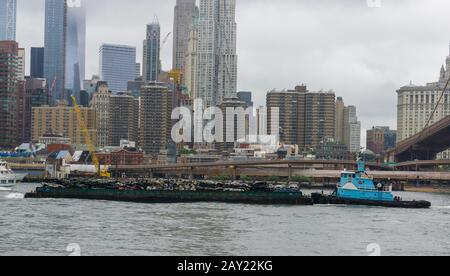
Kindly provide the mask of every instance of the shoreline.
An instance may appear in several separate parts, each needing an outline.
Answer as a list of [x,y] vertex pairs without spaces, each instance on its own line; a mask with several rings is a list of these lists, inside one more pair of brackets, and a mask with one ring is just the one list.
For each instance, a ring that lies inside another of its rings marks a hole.
[[409,185],[405,185],[404,187],[404,191],[407,192],[427,193],[440,194],[450,194],[450,186],[434,186],[436,185],[428,186],[421,186]]

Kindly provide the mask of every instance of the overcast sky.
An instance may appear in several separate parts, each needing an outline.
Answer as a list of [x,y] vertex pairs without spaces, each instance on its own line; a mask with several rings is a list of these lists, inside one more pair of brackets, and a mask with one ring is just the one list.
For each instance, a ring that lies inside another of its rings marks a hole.
[[[413,81],[416,85],[438,80],[440,68],[449,52],[450,27],[450,0],[381,0],[381,8],[370,8],[365,0],[237,0],[238,46],[238,89],[253,91],[256,103],[264,105],[266,92],[273,89],[293,88],[297,84],[306,83],[311,90],[332,89],[349,105],[356,105],[364,129],[377,125],[388,125],[396,128],[396,89]],[[172,31],[174,0],[88,0],[87,5],[87,51],[86,70],[87,78],[98,72],[98,49],[101,43],[117,43],[137,46],[139,63],[142,56],[142,42],[145,36],[145,27],[157,14],[164,35]],[[17,36],[21,47],[42,46],[44,37],[44,0],[18,0],[18,25]],[[162,48],[163,69],[170,69],[172,62],[172,38]]]

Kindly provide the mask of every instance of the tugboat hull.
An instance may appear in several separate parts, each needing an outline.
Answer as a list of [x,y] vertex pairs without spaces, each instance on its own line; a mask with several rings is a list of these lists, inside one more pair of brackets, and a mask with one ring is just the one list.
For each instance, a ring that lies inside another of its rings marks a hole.
[[359,199],[351,199],[339,198],[335,196],[331,196],[319,194],[315,193],[316,194],[312,194],[312,197],[314,204],[321,205],[325,205],[329,204],[334,205],[353,205],[374,206],[394,208],[422,209],[427,209],[431,207],[431,203],[427,201],[379,201]]

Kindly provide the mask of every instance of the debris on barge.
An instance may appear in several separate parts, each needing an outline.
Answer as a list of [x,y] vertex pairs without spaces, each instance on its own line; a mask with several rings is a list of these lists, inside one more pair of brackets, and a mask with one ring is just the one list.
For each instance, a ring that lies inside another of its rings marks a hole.
[[252,204],[283,205],[313,205],[312,198],[304,195],[295,185],[287,186],[275,185],[271,185],[265,182],[257,182],[250,184],[239,182],[194,181],[184,180],[151,179],[120,181],[105,179],[94,180],[90,179],[72,179],[70,180],[57,180],[49,181],[35,191],[24,196],[27,198],[57,198],[76,199],[122,201],[127,202],[152,203],[177,203],[210,202]]

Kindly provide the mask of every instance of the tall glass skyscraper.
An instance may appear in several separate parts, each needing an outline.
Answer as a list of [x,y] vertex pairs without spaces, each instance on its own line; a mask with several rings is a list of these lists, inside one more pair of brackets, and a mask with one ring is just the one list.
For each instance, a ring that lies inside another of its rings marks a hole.
[[185,67],[185,58],[188,48],[189,36],[193,26],[194,22],[198,16],[199,9],[196,6],[196,0],[177,0],[176,5],[174,9],[174,19],[173,42],[173,69],[177,69],[183,71]]
[[99,54],[99,74],[101,79],[107,82],[110,90],[114,93],[123,92],[127,90],[128,81],[134,80],[136,76],[136,47],[122,45],[104,44],[100,47]]
[[143,65],[143,76],[145,81],[157,81],[161,70],[160,65],[160,26],[158,22],[155,17],[155,21],[151,24],[147,25],[146,39],[144,42]]
[[17,4],[17,0],[0,0],[0,40],[9,40],[16,41],[16,24]]
[[66,42],[67,12],[67,0],[45,0],[45,34],[44,67],[44,76],[47,80],[47,84],[51,90],[53,103],[65,99],[64,95],[65,73]]
[[65,76],[65,87],[70,93],[74,94],[79,102],[80,98],[79,96],[82,84],[85,78],[85,51],[86,45],[85,41],[86,35],[86,12],[85,1],[75,1],[76,5],[68,3],[67,16],[67,38],[66,45]]

